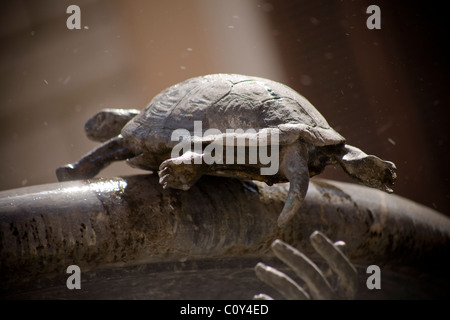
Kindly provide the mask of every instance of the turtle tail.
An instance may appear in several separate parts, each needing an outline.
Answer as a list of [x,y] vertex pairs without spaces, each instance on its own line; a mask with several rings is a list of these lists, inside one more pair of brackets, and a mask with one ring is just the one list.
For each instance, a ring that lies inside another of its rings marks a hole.
[[359,149],[349,145],[344,145],[343,148],[342,153],[337,153],[334,157],[348,175],[360,182],[370,187],[376,188],[390,193],[394,192],[391,188],[394,184],[397,176],[396,172],[397,168],[393,162],[383,160],[373,155],[368,155]]
[[85,125],[85,130],[87,137],[91,140],[99,142],[104,142],[113,138],[121,134],[121,131],[125,124],[141,112],[139,110],[131,109],[103,109],[88,120]]

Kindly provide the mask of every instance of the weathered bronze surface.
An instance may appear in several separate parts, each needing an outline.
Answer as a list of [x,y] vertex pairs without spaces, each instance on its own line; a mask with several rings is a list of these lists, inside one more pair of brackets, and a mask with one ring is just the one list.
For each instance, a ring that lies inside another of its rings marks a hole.
[[[7,297],[38,298],[58,297],[117,298],[246,298],[251,299],[255,292],[270,292],[269,288],[261,288],[252,268],[260,261],[267,261],[273,258],[269,245],[276,239],[280,239],[320,261],[309,242],[309,235],[316,230],[323,232],[328,238],[347,242],[346,252],[351,262],[363,270],[361,281],[367,278],[364,267],[375,263],[383,269],[387,285],[378,292],[362,292],[360,297],[383,296],[387,298],[436,296],[449,285],[448,258],[450,251],[450,220],[438,212],[401,197],[358,185],[313,179],[304,203],[289,225],[283,228],[277,227],[277,219],[288,193],[288,185],[280,184],[270,187],[263,183],[255,183],[217,177],[205,176],[187,191],[160,188],[157,175],[141,175],[128,177],[66,182],[30,187],[0,192],[0,294]],[[66,268],[74,263],[81,268],[86,290],[72,291],[65,287]],[[140,287],[132,275],[144,281]],[[424,283],[433,289],[424,289]]]

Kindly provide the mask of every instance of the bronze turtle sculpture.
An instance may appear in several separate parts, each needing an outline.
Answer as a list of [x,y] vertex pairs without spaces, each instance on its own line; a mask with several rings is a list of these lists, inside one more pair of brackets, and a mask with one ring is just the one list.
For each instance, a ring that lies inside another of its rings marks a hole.
[[[283,209],[278,219],[278,226],[284,226],[299,209],[307,192],[310,177],[321,173],[327,165],[339,164],[348,175],[365,185],[390,192],[396,178],[396,167],[393,163],[365,153],[357,148],[346,144],[345,139],[330,126],[325,119],[308,100],[286,85],[263,78],[231,74],[214,74],[192,78],[172,86],[159,93],[141,113],[137,110],[107,109],[100,111],[87,122],[85,128],[88,138],[104,143],[75,163],[58,168],[56,172],[59,181],[92,178],[113,161],[126,160],[131,166],[148,170],[157,170],[163,187],[187,190],[203,175],[213,175],[263,181],[270,185],[274,183],[290,182],[288,195]],[[267,162],[251,160],[250,149],[256,146],[248,141],[260,142],[255,149],[268,148],[277,156],[278,170],[270,174],[262,174],[262,169],[267,168]],[[210,145],[220,146],[225,150],[234,149],[235,153],[229,158],[236,161],[222,161],[224,157],[218,148],[214,149],[216,162],[206,161],[205,151]],[[237,148],[244,147],[247,160],[239,161]],[[200,150],[190,148],[192,143],[202,146]],[[180,154],[172,152],[183,143]],[[174,137],[174,133],[181,131],[184,135]],[[198,124],[202,127],[199,133]]]

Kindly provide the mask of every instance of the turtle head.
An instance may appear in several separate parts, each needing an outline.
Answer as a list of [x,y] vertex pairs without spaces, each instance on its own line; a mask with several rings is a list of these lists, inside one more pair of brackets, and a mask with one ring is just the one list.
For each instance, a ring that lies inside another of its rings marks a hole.
[[395,164],[392,162],[383,160],[373,155],[367,155],[359,149],[353,146],[345,145],[343,154],[337,155],[335,158],[339,163],[347,174],[348,174],[353,178],[370,187],[376,188],[389,193],[393,193],[392,187],[394,184],[397,177],[396,168]]

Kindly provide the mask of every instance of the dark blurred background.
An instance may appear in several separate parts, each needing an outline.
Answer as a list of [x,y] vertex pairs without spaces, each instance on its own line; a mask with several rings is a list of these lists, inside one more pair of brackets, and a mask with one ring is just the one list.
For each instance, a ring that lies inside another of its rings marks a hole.
[[[0,13],[0,190],[56,182],[54,171],[60,165],[75,161],[97,145],[86,138],[83,129],[85,121],[98,110],[108,107],[123,107],[144,108],[152,97],[164,88],[191,77],[211,73],[238,73],[265,77],[285,83],[307,97],[336,129],[352,144],[367,152],[395,162],[398,168],[398,181],[394,189],[396,193],[450,215],[449,167],[447,163],[449,143],[447,109],[449,97],[448,82],[448,31],[443,3],[420,1],[349,1],[181,0],[165,1],[85,0],[79,1],[47,0],[2,1]],[[70,30],[66,28],[67,6],[77,4],[81,9],[81,30]],[[366,8],[373,3],[381,8],[381,30],[368,30]],[[101,175],[133,174],[140,171],[117,162]],[[352,181],[338,169],[329,168],[321,177],[347,181]]]

